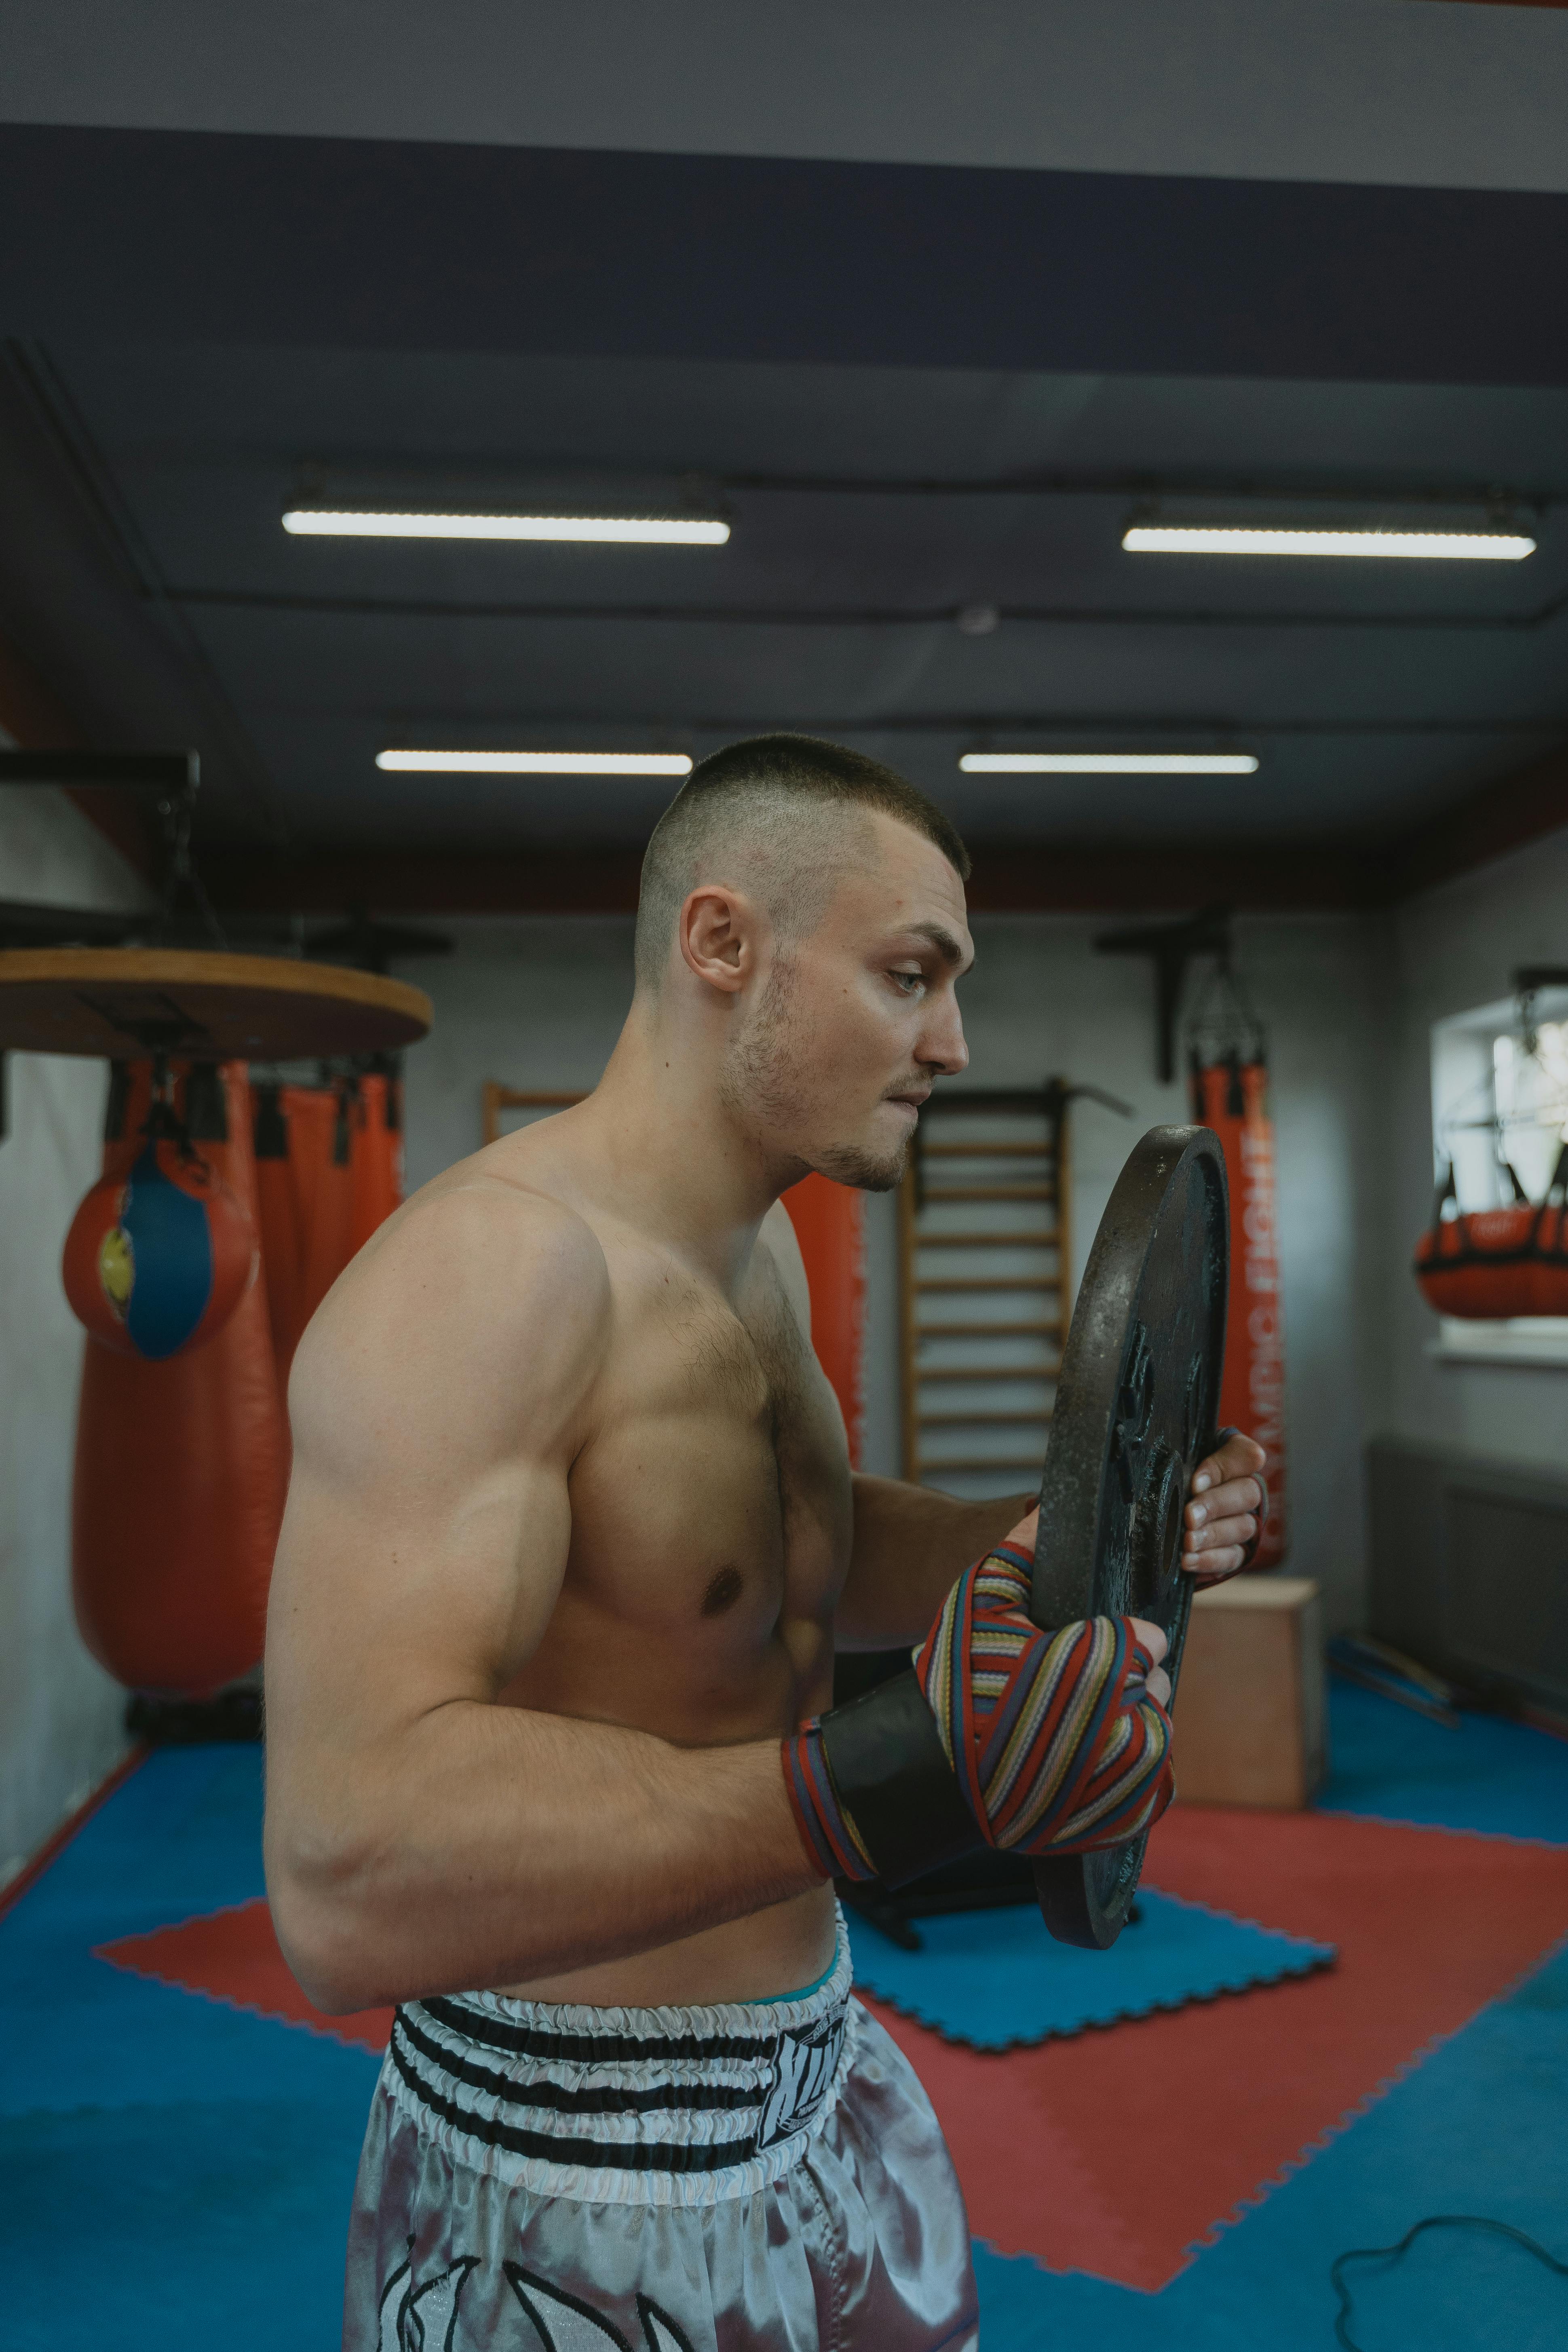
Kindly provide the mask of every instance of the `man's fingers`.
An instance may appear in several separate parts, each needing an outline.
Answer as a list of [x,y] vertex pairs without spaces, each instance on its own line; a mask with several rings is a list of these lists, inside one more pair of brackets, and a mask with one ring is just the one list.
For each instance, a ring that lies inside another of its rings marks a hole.
[[1250,1438],[1238,1434],[1227,1438],[1215,1453],[1199,1464],[1192,1480],[1191,1493],[1200,1496],[1229,1481],[1262,1473],[1266,1466],[1267,1457],[1263,1448]]
[[1005,1539],[1006,1543],[1032,1554],[1035,1547],[1038,1513],[1037,1507],[1017,1524]]
[[1171,1696],[1170,1678],[1159,1662],[1164,1657],[1168,1645],[1167,1637],[1163,1629],[1148,1621],[1133,1618],[1130,1621],[1136,1636],[1150,1654],[1152,1663],[1145,1682],[1146,1691],[1162,1706],[1168,1705]]
[[1185,1526],[1190,1529],[1199,1529],[1210,1523],[1247,1515],[1256,1515],[1262,1507],[1263,1493],[1259,1481],[1251,1475],[1229,1480],[1206,1491],[1202,1497],[1189,1500],[1184,1510]]
[[1241,1569],[1246,1562],[1247,1552],[1245,1545],[1233,1545],[1197,1555],[1184,1554],[1181,1562],[1182,1570],[1193,1578],[1195,1588],[1199,1590],[1224,1581]]
[[1197,1543],[1190,1538],[1179,1563],[1187,1576],[1227,1576],[1246,1559],[1246,1549],[1253,1538],[1253,1523],[1248,1519],[1231,1519],[1221,1528],[1213,1528],[1213,1543]]
[[1257,1532],[1258,1523],[1255,1516],[1249,1515],[1216,1520],[1195,1530],[1189,1528],[1184,1536],[1183,1559],[1184,1566],[1198,1561],[1206,1568],[1213,1566],[1212,1554],[1250,1543]]
[[1169,1641],[1163,1630],[1153,1622],[1133,1617],[1130,1621],[1134,1634],[1149,1654],[1153,1665],[1157,1666],[1166,1654]]

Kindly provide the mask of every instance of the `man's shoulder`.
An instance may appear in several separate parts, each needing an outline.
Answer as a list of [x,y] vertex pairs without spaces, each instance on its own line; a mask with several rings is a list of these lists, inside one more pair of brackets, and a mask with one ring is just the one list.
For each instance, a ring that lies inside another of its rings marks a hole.
[[588,1216],[558,1191],[530,1180],[526,1171],[491,1170],[475,1161],[414,1195],[405,1208],[412,1244],[419,1248],[486,1251],[500,1244],[548,1260],[563,1259],[584,1269],[589,1265],[605,1265],[604,1248]]
[[509,1351],[522,1342],[536,1360],[594,1349],[607,1327],[611,1307],[610,1279],[603,1247],[588,1221],[558,1197],[523,1183],[474,1171],[454,1181],[439,1180],[411,1198],[346,1271],[307,1335],[318,1352],[363,1351],[395,1337],[401,1347],[423,1336],[435,1343],[458,1336],[468,1349],[481,1349],[487,1338]]

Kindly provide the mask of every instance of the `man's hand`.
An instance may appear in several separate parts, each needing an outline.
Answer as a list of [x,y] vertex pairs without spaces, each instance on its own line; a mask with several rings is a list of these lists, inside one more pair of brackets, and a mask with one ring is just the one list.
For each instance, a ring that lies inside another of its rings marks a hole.
[[[1268,1491],[1263,1474],[1267,1457],[1262,1447],[1244,1435],[1231,1432],[1215,1452],[1198,1465],[1191,1481],[1180,1565],[1199,1591],[1223,1581],[1248,1564],[1267,1515]],[[1038,1510],[1030,1512],[1008,1535],[1005,1541],[1033,1554]],[[1156,1628],[1134,1619],[1145,1642],[1152,1633],[1159,1645],[1153,1652],[1156,1662],[1164,1654],[1165,1640]],[[1164,1675],[1156,1672],[1149,1685],[1163,1704],[1169,1694],[1154,1689]]]
[[[1161,1629],[1127,1615],[1099,1614],[1045,1630],[1029,1617],[1031,1552],[1022,1542],[996,1545],[955,1582],[913,1660],[913,1673],[804,1726],[783,1744],[784,1775],[803,1845],[825,1875],[882,1876],[894,1885],[970,1848],[975,1832],[993,1848],[1036,1856],[1090,1852],[1143,1835],[1171,1802],[1169,1679],[1158,1664],[1168,1645]],[[956,1782],[960,1805],[943,1785],[942,1762]],[[1022,1540],[1033,1531],[1033,1513],[1014,1532]],[[935,1747],[919,1701],[935,1720]]]
[[[1168,1638],[1163,1629],[1151,1622],[1132,1617],[1129,1621],[1136,1636],[1143,1644],[1151,1656],[1153,1666],[1146,1680],[1147,1692],[1161,1706],[1168,1706],[1172,1696],[1169,1678],[1161,1664],[1168,1649]],[[1036,1507],[1013,1528],[1005,1539],[1007,1544],[1033,1558],[1037,1534],[1038,1512]]]
[[1199,1464],[1193,1476],[1186,1510],[1181,1566],[1200,1591],[1227,1580],[1250,1561],[1267,1516],[1268,1492],[1263,1474],[1267,1458],[1263,1448],[1253,1440],[1235,1432],[1227,1433],[1215,1453]]

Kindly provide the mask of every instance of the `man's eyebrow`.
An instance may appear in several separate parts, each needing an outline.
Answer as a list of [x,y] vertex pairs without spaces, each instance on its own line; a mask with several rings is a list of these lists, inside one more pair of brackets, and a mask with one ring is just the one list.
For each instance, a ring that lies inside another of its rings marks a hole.
[[938,921],[928,920],[912,924],[909,928],[915,934],[929,939],[948,965],[955,968],[963,966],[966,961],[966,951],[952,933]]

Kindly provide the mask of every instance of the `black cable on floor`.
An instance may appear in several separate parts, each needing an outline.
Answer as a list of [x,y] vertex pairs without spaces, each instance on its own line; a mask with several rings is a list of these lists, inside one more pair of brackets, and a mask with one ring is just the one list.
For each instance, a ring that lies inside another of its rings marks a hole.
[[1493,2232],[1515,2242],[1558,2276],[1568,2278],[1568,2263],[1559,2262],[1529,2235],[1510,2224],[1484,2217],[1456,2215],[1428,2216],[1415,2224],[1395,2246],[1375,2249],[1353,2249],[1342,2252],[1331,2266],[1330,2280],[1340,2300],[1335,2321],[1335,2337],[1345,2352],[1364,2352],[1350,2333],[1348,2325],[1352,2308],[1352,2297],[1342,2274],[1346,2265],[1360,2261],[1386,2260],[1392,2263],[1401,2260],[1417,2238],[1426,2231],[1443,2229],[1476,2229]]

